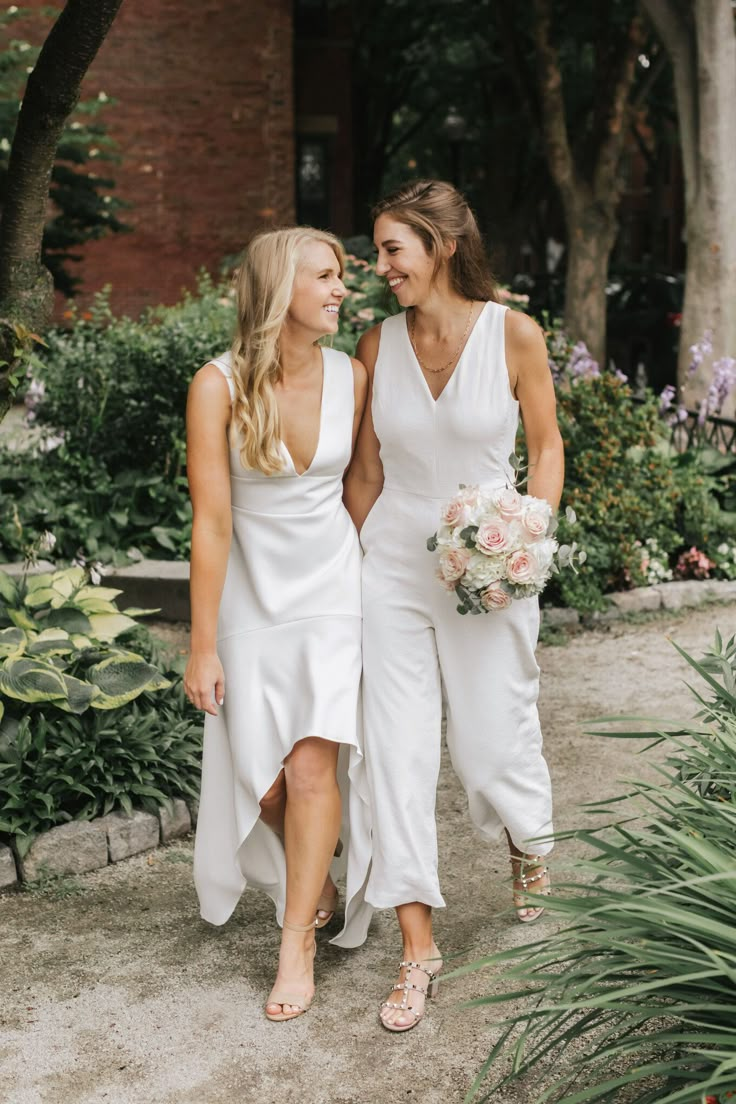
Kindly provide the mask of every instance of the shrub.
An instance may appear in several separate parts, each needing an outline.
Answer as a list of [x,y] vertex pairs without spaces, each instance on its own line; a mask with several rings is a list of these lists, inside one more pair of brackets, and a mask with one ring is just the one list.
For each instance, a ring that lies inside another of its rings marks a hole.
[[131,812],[132,805],[154,807],[173,795],[198,793],[200,720],[184,698],[179,672],[162,668],[161,657],[135,619],[146,611],[131,609],[120,614],[113,602],[119,591],[89,585],[89,577],[80,567],[13,580],[0,571],[0,834],[10,835],[23,853],[36,833],[73,818],[87,819],[119,807]]
[[725,1100],[736,1084],[736,883],[732,845],[736,834],[736,641],[732,638],[725,646],[718,635],[713,650],[699,663],[678,649],[705,682],[706,691],[694,694],[701,708],[697,719],[673,730],[671,724],[657,723],[655,732],[614,732],[610,735],[667,741],[671,749],[658,784],[637,783],[633,795],[639,808],[622,814],[619,797],[600,803],[595,810],[617,821],[604,829],[568,832],[586,846],[590,857],[577,864],[581,877],[544,903],[570,922],[565,928],[527,947],[490,956],[481,965],[500,965],[510,983],[508,991],[475,1003],[517,1006],[501,1024],[502,1033],[474,1090],[507,1046],[514,1046],[513,1070],[494,1084],[484,1100],[494,1099],[496,1090],[529,1073],[546,1084],[538,1099],[570,1104],[587,1101],[635,1104],[698,1104],[707,1093]]
[[[589,555],[578,575],[562,575],[551,582],[546,599],[581,609],[603,608],[605,593],[641,580],[641,547],[653,540],[664,563],[688,542],[703,547],[722,537],[719,509],[712,493],[713,481],[704,473],[696,455],[678,456],[670,445],[668,428],[661,421],[655,396],[637,402],[626,380],[612,372],[599,372],[579,345],[571,350],[562,348],[562,359],[569,354],[566,370],[557,373],[558,416],[565,449],[566,477],[563,504],[572,506],[578,518],[577,540]],[[570,536],[562,517],[559,540],[568,540]],[[559,358],[559,344],[554,351]]]

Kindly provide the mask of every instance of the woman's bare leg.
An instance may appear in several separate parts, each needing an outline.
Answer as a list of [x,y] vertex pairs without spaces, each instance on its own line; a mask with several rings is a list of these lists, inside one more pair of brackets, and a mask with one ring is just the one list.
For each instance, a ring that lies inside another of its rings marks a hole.
[[[433,938],[432,927],[432,909],[423,903],[414,902],[397,907],[396,912],[402,934],[403,946],[402,960],[417,963],[425,963],[435,973],[441,964],[439,952]],[[401,1011],[396,1009],[382,1008],[380,1014],[384,1023],[411,1026],[416,1022],[416,1017],[409,1010]],[[409,1003],[421,1015],[425,999],[423,995],[413,991]],[[388,1001],[400,1003],[403,995],[402,991],[396,991],[388,995]],[[406,970],[401,969],[397,984],[404,983]],[[423,984],[424,980],[420,974],[418,981]]]
[[[336,772],[339,744],[310,736],[297,743],[285,762],[284,771],[286,795],[283,834],[286,856],[287,881],[285,918],[295,925],[313,923],[317,901],[322,891],[338,838],[341,815],[341,804]],[[314,931],[296,932],[285,928],[282,934],[278,971],[274,988],[282,987],[303,992],[311,999],[313,983]],[[273,1013],[298,1011],[292,1006],[269,1003],[266,1010]]]
[[[285,771],[282,769],[274,783],[261,800],[260,805],[261,813],[260,818],[278,837],[283,843],[285,836],[285,818],[287,794]],[[336,887],[329,872],[321,889],[320,896],[331,897],[337,895]],[[330,914],[321,908],[316,915],[323,919]]]

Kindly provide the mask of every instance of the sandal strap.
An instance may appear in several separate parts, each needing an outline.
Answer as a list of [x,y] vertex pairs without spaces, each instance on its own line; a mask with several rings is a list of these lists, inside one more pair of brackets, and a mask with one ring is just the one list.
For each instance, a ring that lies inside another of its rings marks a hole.
[[544,866],[534,875],[527,875],[523,873],[519,874],[518,879],[522,884],[525,890],[529,886],[541,880],[547,876],[549,872],[548,867]]
[[404,968],[408,970],[417,969],[424,973],[431,982],[436,977],[435,973],[426,967],[418,963],[406,960],[408,961],[402,961],[398,964],[400,969]]
[[305,925],[296,924],[284,919],[283,922],[283,928],[296,932],[307,932],[313,930],[315,924],[315,920]]

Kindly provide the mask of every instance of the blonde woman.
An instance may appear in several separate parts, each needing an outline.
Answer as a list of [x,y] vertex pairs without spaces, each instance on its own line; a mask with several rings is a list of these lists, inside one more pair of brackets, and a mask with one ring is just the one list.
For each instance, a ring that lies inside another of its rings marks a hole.
[[356,721],[361,659],[360,555],[356,531],[342,503],[342,477],[351,456],[368,389],[364,367],[344,354],[318,344],[319,338],[337,332],[340,305],[345,295],[342,246],[331,234],[300,227],[262,233],[249,244],[239,275],[237,332],[231,351],[200,368],[191,385],[187,413],[188,470],[194,514],[191,565],[191,649],[184,685],[191,702],[206,712],[201,796],[193,873],[203,918],[218,926],[229,918],[247,882],[272,896],[283,931],[276,980],[265,1007],[269,1020],[289,1020],[306,1012],[312,1000],[315,930],[331,920],[337,905],[335,853],[347,844],[348,865],[345,925],[335,944],[353,947],[364,940],[371,911],[360,895],[370,853],[367,802],[359,793],[362,764]]

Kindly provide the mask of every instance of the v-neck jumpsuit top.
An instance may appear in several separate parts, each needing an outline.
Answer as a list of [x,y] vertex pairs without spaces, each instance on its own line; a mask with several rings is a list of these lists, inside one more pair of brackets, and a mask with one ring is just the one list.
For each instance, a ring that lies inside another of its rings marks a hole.
[[[259,818],[259,802],[273,784],[296,742],[312,735],[341,744],[337,775],[341,790],[343,858],[333,864],[333,876],[339,877],[348,861],[345,929],[332,942],[351,947],[364,941],[371,913],[361,893],[370,858],[369,806],[358,726],[358,698],[361,669],[360,551],[356,531],[342,503],[342,477],[351,455],[354,408],[353,368],[346,354],[323,348],[323,383],[318,442],[310,467],[300,475],[283,443],[284,470],[273,476],[242,468],[237,440],[230,448],[232,538],[218,619],[217,646],[226,681],[224,708],[205,718],[202,783],[195,849],[194,876],[203,918],[217,925],[227,921],[247,883],[265,891],[274,899],[281,924],[285,902],[285,857],[281,841]],[[214,359],[234,395],[230,353]]]
[[447,709],[447,741],[453,765],[466,791],[472,820],[484,839],[497,839],[505,827],[518,847],[544,854],[551,844],[526,842],[551,831],[551,793],[537,711],[538,669],[534,655],[540,614],[537,599],[515,600],[509,608],[477,616],[459,616],[456,598],[441,587],[435,576],[436,556],[427,551],[426,541],[438,528],[442,504],[456,493],[460,483],[496,488],[514,482],[509,456],[513,454],[520,409],[511,392],[505,356],[504,307],[490,301],[484,305],[454,371],[438,399],[434,400],[410,343],[404,314],[383,321],[373,383],[372,414],[384,472],[384,488],[360,531],[363,550],[363,701],[364,735],[373,817],[373,860],[365,897],[375,907],[383,908],[416,901],[435,907],[444,905],[438,881],[435,800],[440,760],[441,697],[444,687]]

